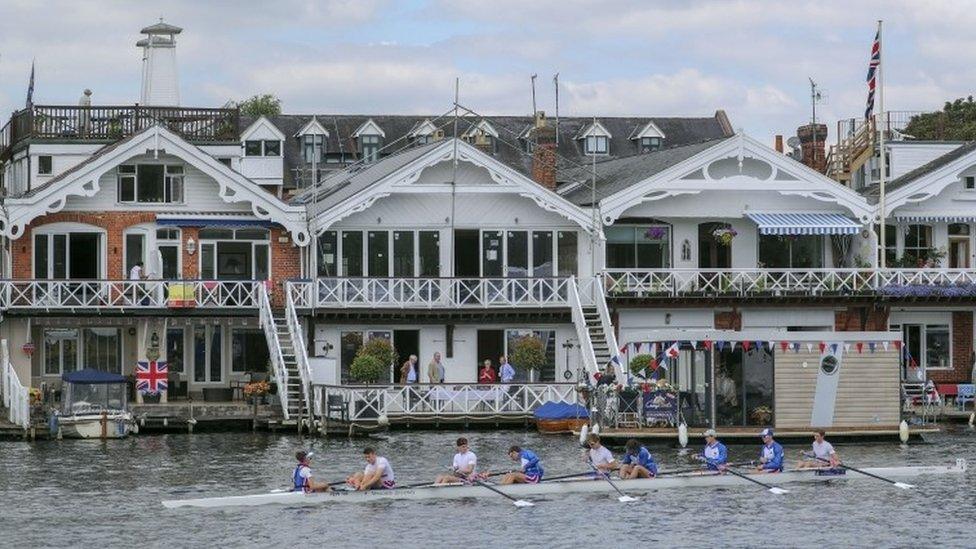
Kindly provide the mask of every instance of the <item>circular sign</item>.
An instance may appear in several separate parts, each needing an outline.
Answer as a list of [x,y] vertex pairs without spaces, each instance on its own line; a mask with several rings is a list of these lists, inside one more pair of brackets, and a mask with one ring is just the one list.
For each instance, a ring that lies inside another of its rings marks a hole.
[[569,380],[573,377],[573,375],[571,371],[567,370],[565,370],[563,375],[564,379]]
[[839,363],[836,357],[832,355],[827,355],[822,359],[820,367],[822,372],[827,375],[835,374],[839,367]]

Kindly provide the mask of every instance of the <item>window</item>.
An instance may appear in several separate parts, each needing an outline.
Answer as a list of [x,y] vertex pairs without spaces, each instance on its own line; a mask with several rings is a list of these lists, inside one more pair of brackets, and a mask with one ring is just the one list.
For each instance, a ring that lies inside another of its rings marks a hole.
[[320,134],[306,135],[302,136],[303,156],[304,162],[308,164],[321,163],[325,161],[325,136]]
[[365,161],[370,162],[377,160],[381,145],[381,136],[377,135],[361,135],[359,138],[361,156]]
[[182,165],[166,165],[145,164],[134,166],[120,166],[118,170],[118,201],[124,203],[181,203],[183,199],[184,170]]
[[[139,263],[144,263],[145,259],[145,234],[140,232],[135,233],[129,233],[125,235],[125,263],[123,277],[128,279],[132,268]],[[148,274],[144,269],[143,274]]]
[[336,266],[337,260],[337,233],[334,231],[326,231],[317,237],[317,251],[318,255],[317,268],[317,273],[319,277],[333,277],[337,276]]
[[233,330],[232,341],[232,372],[268,372],[269,353],[264,333],[260,330],[244,329]]
[[196,325],[193,333],[194,371],[194,381],[202,383],[213,382],[220,382],[222,378],[221,348],[222,344],[222,327],[218,325],[214,326]]
[[341,276],[350,277],[359,277],[363,276],[363,235],[361,231],[343,231],[341,243],[342,245],[342,269]]
[[607,239],[606,251],[608,268],[626,269],[639,268],[666,268],[670,266],[670,227],[665,225],[637,226],[624,226],[609,226],[606,231]]
[[576,232],[568,231],[559,231],[557,235],[557,256],[558,276],[563,277],[574,276],[578,274],[578,257],[577,244],[578,238]]
[[607,136],[587,136],[585,139],[585,154],[600,155],[604,155],[608,154],[609,142]]
[[419,231],[419,244],[418,248],[419,264],[419,276],[424,277],[436,277],[440,276],[440,262],[439,231]]
[[964,188],[967,190],[976,190],[976,176],[964,176]]
[[639,145],[639,152],[644,153],[656,151],[660,149],[662,144],[661,138],[657,137],[641,137]]
[[911,264],[920,266],[928,260],[931,251],[932,241],[932,227],[928,225],[916,224],[912,224],[907,226],[904,243],[903,256],[903,261]]
[[281,141],[264,141],[264,156],[269,157],[276,157],[281,156]]
[[44,333],[44,375],[59,375],[77,370],[78,346],[78,329],[46,329]]
[[925,339],[926,343],[925,358],[925,368],[930,369],[937,368],[946,369],[951,367],[949,326],[947,325],[925,325]]
[[232,168],[232,159],[230,158],[218,158],[217,160],[224,165],[229,168]]
[[769,268],[822,268],[824,255],[824,238],[819,235],[759,235],[759,259],[761,266]]
[[415,276],[414,269],[415,265],[414,258],[414,231],[393,231],[393,276],[400,278],[410,278]]
[[121,373],[122,342],[119,328],[84,328],[83,333],[84,359],[83,366],[114,373]]
[[184,352],[184,328],[168,328],[166,338],[166,353],[168,368],[169,371],[175,373],[183,373],[185,357]]
[[259,140],[249,140],[245,142],[245,156],[263,156],[263,142]]
[[905,324],[901,326],[893,325],[893,329],[902,331],[904,344],[904,351],[901,357],[905,379],[909,381],[925,381],[925,370],[936,369],[952,369],[950,333],[949,324],[932,324]]
[[[897,236],[898,226],[887,224],[885,226],[885,242],[882,248],[884,252],[886,265],[889,267],[894,266],[897,262]],[[877,238],[881,239],[880,230],[880,225],[875,225],[874,228]],[[879,249],[879,261],[880,259],[880,251]]]
[[42,155],[38,157],[38,175],[48,175],[52,174],[53,170],[52,160],[52,156],[48,155]]

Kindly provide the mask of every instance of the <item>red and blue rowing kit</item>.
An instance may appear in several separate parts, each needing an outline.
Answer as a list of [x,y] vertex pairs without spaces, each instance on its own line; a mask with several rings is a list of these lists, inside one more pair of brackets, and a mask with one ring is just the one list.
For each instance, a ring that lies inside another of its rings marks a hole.
[[522,449],[519,455],[521,462],[522,471],[528,483],[537,483],[541,481],[544,471],[539,458],[535,453],[530,450]]
[[646,447],[641,446],[637,454],[633,455],[628,452],[624,456],[621,461],[622,464],[629,465],[638,465],[644,468],[653,476],[657,476],[657,466],[651,454]]

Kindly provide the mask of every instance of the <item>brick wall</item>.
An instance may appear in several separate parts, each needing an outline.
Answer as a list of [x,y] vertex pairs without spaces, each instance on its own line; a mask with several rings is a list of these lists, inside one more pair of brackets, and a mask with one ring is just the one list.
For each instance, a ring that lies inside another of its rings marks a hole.
[[714,321],[715,329],[720,330],[730,330],[741,331],[741,314],[737,311],[728,311],[726,312],[716,312]]
[[273,283],[272,292],[273,304],[277,307],[284,307],[284,282],[301,277],[301,248],[295,245],[288,231],[280,228],[271,229],[271,275]]
[[126,228],[141,223],[154,222],[157,216],[152,212],[118,211],[120,212],[62,212],[45,215],[34,220],[24,231],[24,235],[12,243],[11,253],[12,263],[12,275],[14,279],[33,279],[32,243],[33,239],[33,230],[48,224],[63,222],[83,223],[105,229],[107,246],[106,279],[126,279],[123,271],[124,259],[123,233]]
[[[200,278],[199,259],[200,248],[199,237],[199,228],[193,227],[181,227],[182,247],[181,251],[182,257],[182,275],[184,280],[195,280]],[[187,243],[191,238],[194,240],[196,249],[192,255],[187,252]]]
[[937,383],[967,383],[971,381],[972,358],[973,348],[973,311],[953,311],[952,316],[952,322],[950,330],[950,336],[952,340],[952,370],[927,370],[927,376]]
[[835,312],[835,322],[834,329],[837,331],[888,331],[888,308],[877,309],[873,306],[851,306],[846,309]]

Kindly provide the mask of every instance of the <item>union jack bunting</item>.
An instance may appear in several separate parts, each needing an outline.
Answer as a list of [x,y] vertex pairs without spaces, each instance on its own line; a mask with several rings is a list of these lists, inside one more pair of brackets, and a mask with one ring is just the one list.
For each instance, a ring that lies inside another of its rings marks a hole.
[[871,119],[873,112],[875,95],[877,80],[877,69],[879,68],[881,60],[880,53],[880,27],[872,45],[870,62],[866,80],[868,87],[868,94],[865,115],[865,119]]
[[166,361],[140,361],[137,363],[136,378],[136,389],[142,393],[157,393],[167,390],[168,384],[168,367]]

